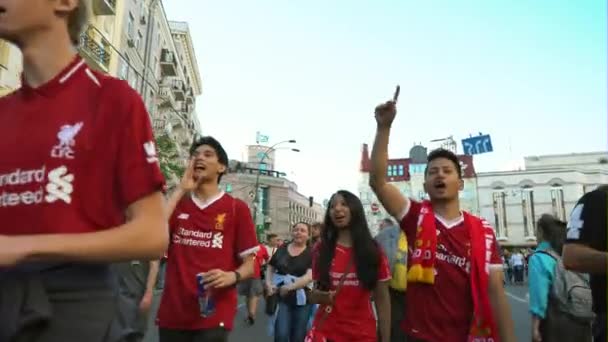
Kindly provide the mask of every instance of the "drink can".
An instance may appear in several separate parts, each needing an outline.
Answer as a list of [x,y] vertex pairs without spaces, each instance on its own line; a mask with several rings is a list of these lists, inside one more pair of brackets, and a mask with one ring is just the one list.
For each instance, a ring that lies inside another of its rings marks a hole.
[[198,299],[200,316],[203,317],[208,317],[212,315],[215,311],[215,307],[213,299],[211,295],[211,290],[205,289],[204,284],[204,279],[202,273],[198,273],[196,277],[197,287],[197,295]]

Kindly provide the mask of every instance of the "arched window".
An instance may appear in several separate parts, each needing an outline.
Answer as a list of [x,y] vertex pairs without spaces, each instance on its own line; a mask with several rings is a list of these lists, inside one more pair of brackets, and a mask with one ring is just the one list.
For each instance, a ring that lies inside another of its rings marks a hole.
[[502,187],[498,187],[493,189],[492,196],[493,200],[494,220],[494,225],[496,232],[496,236],[499,238],[504,238],[508,237],[507,217],[506,204],[506,199],[505,201],[506,193]]
[[530,238],[535,237],[535,223],[534,198],[534,191],[532,185],[524,185],[521,189],[521,194],[522,212],[523,218],[524,234],[526,238]]

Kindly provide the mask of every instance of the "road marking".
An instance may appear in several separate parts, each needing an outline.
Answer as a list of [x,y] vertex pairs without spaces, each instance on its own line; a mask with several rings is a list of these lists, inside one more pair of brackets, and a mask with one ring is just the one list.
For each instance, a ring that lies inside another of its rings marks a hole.
[[[528,300],[517,296],[512,294],[507,291],[505,291],[506,295],[517,301],[521,302],[522,303],[528,303]],[[525,296],[528,297],[528,295]]]

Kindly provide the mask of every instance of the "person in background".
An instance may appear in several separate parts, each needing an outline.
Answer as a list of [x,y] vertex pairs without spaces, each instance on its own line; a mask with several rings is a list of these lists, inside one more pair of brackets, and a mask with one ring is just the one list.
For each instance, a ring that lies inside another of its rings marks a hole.
[[322,227],[322,223],[320,222],[316,222],[311,225],[311,245],[313,246],[319,241],[321,234]]
[[602,185],[595,190],[583,195],[579,200],[572,211],[567,228],[566,242],[563,253],[563,262],[566,269],[587,273],[591,275],[590,283],[592,292],[593,304],[593,310],[597,316],[593,328],[594,341],[608,341],[606,325],[607,318],[606,314],[607,296],[608,245],[607,241],[608,225],[608,185]]
[[111,266],[118,276],[119,284],[119,319],[121,328],[125,337],[126,342],[139,342],[143,340],[148,326],[148,315],[150,311],[154,295],[154,291],[156,287],[160,261],[156,260],[147,262],[143,261],[134,261],[118,263]]
[[407,267],[407,238],[404,237],[404,251],[399,251],[399,240],[401,236],[401,228],[390,218],[386,218],[381,221],[379,228],[379,232],[375,239],[382,248],[388,260],[392,277],[389,286],[389,291],[391,303],[391,341],[396,342],[401,342],[405,341],[407,337],[399,325],[405,317],[405,290],[407,283],[407,279],[405,279],[397,286],[392,284],[398,281],[399,276],[395,272],[395,266],[401,263],[406,271]]
[[506,271],[505,276],[506,281],[509,285],[513,283],[513,270],[511,262],[511,253],[508,249],[504,249],[503,259],[504,265],[504,270]]
[[250,278],[245,280],[238,284],[238,293],[246,298],[246,304],[248,315],[245,321],[250,326],[255,324],[255,320],[259,299],[264,294],[264,288],[261,277],[261,273],[262,265],[266,263],[269,259],[268,251],[264,245],[260,244],[254,260],[254,269],[253,276]]
[[551,215],[545,214],[538,220],[536,236],[538,243],[536,250],[529,258],[529,277],[528,281],[529,293],[529,309],[531,314],[532,338],[533,342],[569,341],[580,342],[591,341],[591,327],[569,319],[557,308],[557,304],[552,297],[552,288],[555,277],[556,263],[560,260],[566,232],[566,223],[558,220]]
[[[265,246],[268,256],[268,260],[269,261],[276,252],[278,248],[278,235],[274,233],[269,233],[266,237],[267,243]],[[267,266],[268,266],[268,262],[262,264],[261,272],[260,270],[262,280],[265,281]],[[266,296],[265,287],[264,285],[264,296]],[[262,283],[265,284],[265,282]]]
[[271,259],[267,268],[266,283],[267,293],[271,296],[275,294],[279,295],[278,307],[269,321],[271,332],[274,336],[274,342],[303,342],[305,335],[311,307],[306,300],[305,288],[312,282],[312,259],[311,248],[308,244],[310,226],[304,222],[298,222],[292,228],[292,241],[280,247]]
[[514,283],[520,285],[524,284],[524,257],[520,250],[517,250],[512,253],[510,260],[511,265],[513,269],[514,277]]

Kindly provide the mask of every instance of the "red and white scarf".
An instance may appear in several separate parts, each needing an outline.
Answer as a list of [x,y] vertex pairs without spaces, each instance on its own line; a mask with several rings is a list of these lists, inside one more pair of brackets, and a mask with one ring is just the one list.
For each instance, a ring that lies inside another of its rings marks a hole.
[[[488,292],[490,259],[492,254],[492,246],[493,238],[492,234],[486,234],[486,229],[480,219],[463,211],[464,223],[468,230],[471,241],[471,268],[470,277],[474,311],[467,342],[499,342],[498,336]],[[430,201],[423,201],[412,252],[409,263],[408,282],[417,282],[432,285],[435,279],[434,267],[436,255],[437,239],[435,216]]]

